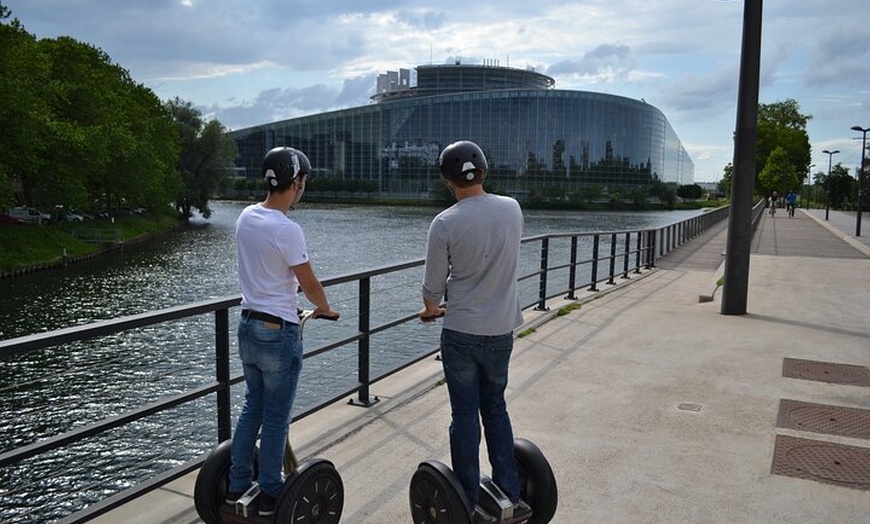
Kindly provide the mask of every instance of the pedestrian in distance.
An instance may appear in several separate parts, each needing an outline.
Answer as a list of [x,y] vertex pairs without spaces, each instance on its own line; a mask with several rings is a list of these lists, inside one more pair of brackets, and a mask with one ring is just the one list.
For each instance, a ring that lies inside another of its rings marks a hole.
[[[246,207],[239,216],[235,228],[242,313],[237,329],[239,354],[243,367],[246,387],[245,398],[233,436],[227,502],[233,505],[257,480],[260,490],[258,515],[266,517],[274,514],[275,502],[283,486],[282,471],[283,455],[289,430],[290,419],[303,359],[303,347],[299,327],[299,287],[315,307],[313,316],[339,317],[338,313],[331,309],[324,290],[311,265],[302,228],[286,215],[302,198],[311,164],[303,152],[289,147],[276,147],[265,155],[262,171],[269,192],[264,201]],[[257,478],[254,479],[254,455],[258,433],[260,437]]]
[[518,263],[523,226],[523,215],[519,204],[512,198],[487,193],[483,187],[488,165],[484,153],[478,145],[469,141],[459,141],[447,146],[439,156],[439,169],[456,203],[436,216],[431,222],[428,232],[422,295],[424,306],[418,314],[422,321],[431,322],[443,315],[441,338],[441,354],[452,414],[449,431],[452,467],[460,481],[473,514],[473,522],[494,522],[477,506],[480,474],[479,459],[480,425],[482,421],[494,481],[514,504],[514,518],[532,514],[530,507],[520,500],[519,476],[514,454],[514,436],[505,398],[510,358],[513,346],[513,331],[523,320],[517,292]]

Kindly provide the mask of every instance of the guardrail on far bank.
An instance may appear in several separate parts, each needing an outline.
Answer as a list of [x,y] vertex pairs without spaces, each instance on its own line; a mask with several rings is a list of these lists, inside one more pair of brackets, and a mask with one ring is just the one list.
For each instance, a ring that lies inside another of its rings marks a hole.
[[[212,379],[145,403],[134,397],[105,417],[40,438],[17,437],[13,448],[0,450],[0,482],[5,487],[0,496],[0,513],[25,519],[50,520],[46,515],[66,523],[85,522],[199,468],[206,454],[164,461],[167,465],[130,486],[102,478],[93,481],[87,493],[50,494],[35,507],[25,501],[31,493],[46,493],[70,474],[64,471],[66,449],[81,448],[78,452],[110,457],[128,446],[107,436],[108,450],[88,444],[121,428],[135,427],[134,438],[146,431],[161,431],[146,422],[166,411],[214,398],[214,432],[207,436],[218,441],[198,442],[189,446],[207,449],[231,436],[232,386],[243,381],[241,372],[232,373],[230,313],[240,303],[239,295],[0,341],[0,363],[40,352],[52,351],[52,358],[62,358],[69,344],[105,339],[120,345],[117,338],[136,329],[158,329],[179,321],[201,320],[210,316],[213,335]],[[579,292],[589,293],[655,267],[656,260],[728,217],[727,206],[657,229],[613,232],[544,234],[523,239],[519,288],[522,308],[546,309],[554,297],[577,298]],[[384,333],[399,332],[405,346],[414,344],[406,334],[422,328],[417,321],[420,283],[424,261],[420,259],[323,280],[331,295],[348,297],[342,311],[345,330],[336,337],[322,341],[305,352],[305,360],[351,351],[355,361],[354,383],[335,389],[294,415],[294,421],[311,415],[323,408],[351,396],[353,405],[369,406],[378,400],[371,393],[372,385],[438,352],[434,344],[418,347],[400,361],[386,365],[373,359],[374,345]],[[24,384],[0,384],[0,396],[20,388],[53,387],[69,396],[82,397],[77,402],[91,405],[109,401],[101,400],[99,389],[72,394],[63,392],[63,377],[47,371],[44,378]],[[376,306],[373,299],[386,294],[390,302],[403,304],[398,310]],[[39,411],[21,415],[33,418],[33,426],[41,425]],[[56,511],[42,514],[46,504],[57,505]],[[49,474],[32,475],[32,471],[48,471],[49,466],[56,468]],[[124,468],[111,462],[101,470]],[[180,365],[175,372],[185,373],[188,368]],[[32,466],[44,456],[46,464]]]

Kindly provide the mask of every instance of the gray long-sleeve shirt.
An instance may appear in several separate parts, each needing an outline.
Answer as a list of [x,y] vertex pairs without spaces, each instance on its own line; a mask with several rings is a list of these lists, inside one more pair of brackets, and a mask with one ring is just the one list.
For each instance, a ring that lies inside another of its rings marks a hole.
[[523,322],[517,292],[518,260],[523,227],[522,209],[513,198],[490,194],[464,198],[435,217],[429,227],[422,298],[437,302],[443,299],[446,290],[448,300],[443,324],[443,328],[478,335],[499,335],[509,333]]

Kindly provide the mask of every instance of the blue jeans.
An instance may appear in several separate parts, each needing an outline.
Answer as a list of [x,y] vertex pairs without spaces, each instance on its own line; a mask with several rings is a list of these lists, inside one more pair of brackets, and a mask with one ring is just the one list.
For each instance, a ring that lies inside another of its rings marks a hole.
[[269,328],[260,320],[243,318],[238,325],[239,354],[243,365],[246,386],[245,401],[239,416],[231,448],[231,464],[228,490],[235,493],[246,491],[251,485],[253,480],[253,456],[258,435],[261,431],[258,466],[258,483],[262,492],[274,497],[279,495],[283,484],[282,469],[284,448],[289,429],[291,411],[302,366],[303,347],[298,325],[287,323],[278,328]]
[[508,368],[513,345],[513,333],[495,336],[480,336],[444,329],[441,335],[441,347],[442,361],[448,388],[452,413],[452,421],[450,427],[450,439],[452,466],[462,485],[471,508],[477,504],[480,474],[479,457],[480,429],[479,420],[482,420],[493,480],[513,502],[518,502],[520,491],[518,473],[514,453],[514,438],[504,396],[508,378]]

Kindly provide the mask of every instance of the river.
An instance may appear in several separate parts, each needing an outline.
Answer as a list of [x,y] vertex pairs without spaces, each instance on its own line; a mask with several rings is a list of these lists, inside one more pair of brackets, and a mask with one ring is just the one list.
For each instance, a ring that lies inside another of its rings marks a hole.
[[[213,319],[209,315],[28,354],[0,363],[0,450],[6,451],[193,387],[213,379]],[[245,204],[215,201],[210,219],[195,218],[190,226],[149,241],[67,267],[0,280],[0,340],[121,316],[131,315],[214,298],[238,295],[232,225]],[[106,435],[0,470],[0,519],[4,522],[43,522],[61,517],[155,474],[191,459],[208,450],[216,441],[214,401],[209,399],[114,430]],[[304,228],[314,268],[322,279],[423,257],[427,227],[439,208],[337,206],[304,204],[290,214]],[[604,212],[526,211],[525,236],[557,232],[586,232],[655,228],[696,215],[701,211]],[[295,412],[312,404],[329,388],[341,387],[355,380],[356,352],[349,351],[306,362]],[[388,307],[411,313],[419,307],[419,277],[413,276],[379,291]],[[380,357],[407,358],[397,346],[434,347],[438,329],[416,329],[412,345],[405,334],[378,342]],[[349,291],[338,288],[327,290],[336,309],[349,314],[355,299]],[[354,322],[335,323],[353,330]],[[235,387],[236,406],[242,392]]]

